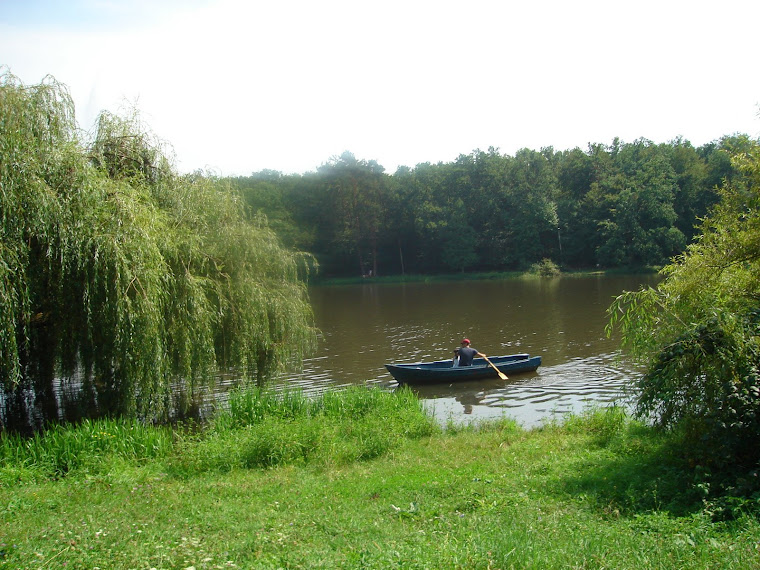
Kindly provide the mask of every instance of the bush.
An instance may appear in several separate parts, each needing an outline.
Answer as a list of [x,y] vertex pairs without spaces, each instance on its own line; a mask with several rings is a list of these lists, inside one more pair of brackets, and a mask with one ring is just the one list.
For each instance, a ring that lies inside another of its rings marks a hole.
[[669,430],[679,430],[685,441],[683,451],[687,460],[711,473],[710,479],[725,490],[741,488],[753,494],[760,485],[736,485],[738,479],[757,480],[746,475],[756,470],[760,461],[760,450],[756,443],[760,435],[760,228],[760,144],[753,143],[733,158],[741,174],[721,189],[721,200],[702,223],[700,235],[686,253],[663,270],[665,278],[656,289],[645,289],[620,295],[609,308],[610,328],[620,327],[624,345],[646,365],[646,372],[637,382],[637,412],[639,416]]
[[541,262],[533,264],[530,269],[530,273],[538,275],[540,277],[555,277],[561,274],[560,268],[551,260],[545,257]]

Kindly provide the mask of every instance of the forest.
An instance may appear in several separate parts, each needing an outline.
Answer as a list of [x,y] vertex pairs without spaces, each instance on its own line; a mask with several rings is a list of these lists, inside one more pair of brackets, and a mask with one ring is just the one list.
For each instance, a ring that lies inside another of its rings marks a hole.
[[749,150],[757,142],[743,134],[732,134],[697,148],[682,138],[659,144],[643,139],[627,143],[616,139],[610,144],[591,143],[586,150],[521,149],[512,157],[492,148],[460,155],[454,162],[401,167],[391,176],[375,160],[357,159],[350,151],[332,158],[312,172],[291,175],[269,170],[230,179],[254,214],[263,214],[286,246],[313,254],[319,262],[321,277],[452,273],[476,271],[522,271],[547,259],[564,270],[661,267],[685,249],[695,236],[696,226],[718,199],[717,187],[738,176],[730,156]]

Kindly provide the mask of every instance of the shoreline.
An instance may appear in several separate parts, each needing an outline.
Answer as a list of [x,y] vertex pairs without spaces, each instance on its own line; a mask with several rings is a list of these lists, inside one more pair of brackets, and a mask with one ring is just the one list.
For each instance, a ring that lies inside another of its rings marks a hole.
[[563,271],[555,275],[548,276],[539,274],[533,271],[480,272],[444,274],[413,274],[366,277],[334,277],[316,278],[307,280],[307,286],[332,286],[366,284],[430,283],[439,282],[532,279],[549,279],[600,276],[629,275],[636,274],[657,274],[661,268],[653,267],[632,268],[581,270]]

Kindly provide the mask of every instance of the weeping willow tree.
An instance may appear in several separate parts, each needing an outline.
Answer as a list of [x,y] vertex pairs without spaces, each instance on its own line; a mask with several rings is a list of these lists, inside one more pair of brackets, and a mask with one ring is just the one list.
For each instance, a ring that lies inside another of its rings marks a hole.
[[126,415],[164,421],[181,393],[185,405],[221,370],[231,368],[241,372],[241,380],[261,382],[300,359],[314,346],[315,332],[302,273],[307,266],[305,256],[284,249],[263,219],[248,220],[241,199],[218,179],[201,174],[182,176],[175,172],[166,148],[144,128],[136,114],[124,118],[103,112],[89,141],[77,128],[71,99],[65,86],[48,77],[40,85],[26,86],[5,70],[0,76],[0,381],[3,391],[2,425],[11,428],[11,418],[30,413],[42,419],[83,415]]
[[760,448],[756,445],[760,432],[760,141],[746,141],[746,149],[734,154],[733,161],[740,174],[720,189],[720,201],[701,224],[699,238],[677,259],[663,271],[664,280],[657,288],[625,293],[616,299],[610,309],[610,326],[621,329],[624,344],[646,363],[646,372],[638,381],[637,409],[640,415],[652,419],[666,429],[682,429],[689,438],[688,452],[709,465],[732,469],[760,467]]

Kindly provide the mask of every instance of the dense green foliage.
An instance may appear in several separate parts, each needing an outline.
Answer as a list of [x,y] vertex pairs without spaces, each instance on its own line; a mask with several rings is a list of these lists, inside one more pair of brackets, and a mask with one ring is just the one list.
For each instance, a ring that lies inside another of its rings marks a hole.
[[323,277],[414,273],[432,274],[465,271],[522,271],[545,259],[565,269],[661,266],[683,251],[695,234],[695,226],[717,200],[716,185],[737,175],[729,156],[754,144],[747,136],[737,135],[697,148],[681,138],[663,145],[640,139],[629,144],[615,140],[611,145],[593,144],[585,152],[578,148],[567,151],[522,149],[511,157],[491,149],[460,156],[454,163],[420,164],[413,168],[402,167],[390,176],[375,161],[359,160],[349,153],[336,157],[312,173],[288,176],[268,170],[233,180],[254,211],[262,211],[285,242],[318,257]]
[[[736,497],[720,511],[682,460],[683,446],[678,438],[631,420],[618,408],[592,412],[528,431],[507,420],[434,429],[415,399],[402,394],[358,390],[331,394],[320,404],[290,394],[283,398],[253,391],[239,394],[238,411],[197,433],[178,433],[171,447],[159,444],[152,452],[146,432],[130,435],[131,424],[114,421],[62,429],[37,439],[41,458],[64,457],[62,442],[71,442],[85,458],[54,481],[32,461],[7,460],[0,463],[0,567],[227,568],[631,568],[757,568],[760,529],[752,502]],[[316,442],[309,453],[298,452],[306,434]],[[11,438],[0,439],[0,451],[5,459]],[[353,418],[358,429],[347,433],[345,415]],[[165,441],[166,428],[152,428],[158,441]],[[406,425],[429,426],[423,430],[399,431]],[[118,446],[111,435],[126,439]]]
[[[290,362],[297,362],[314,341],[311,312],[304,283],[305,258],[282,247],[278,238],[262,219],[247,217],[243,201],[222,181],[200,173],[181,177],[173,169],[165,148],[133,116],[124,118],[103,113],[92,141],[84,140],[75,123],[72,102],[65,87],[51,79],[30,88],[6,72],[0,78],[0,384],[2,391],[0,420],[4,426],[64,417],[125,415],[156,420],[185,411],[204,384],[220,368],[236,367],[244,377],[262,380]],[[55,377],[62,379],[59,391],[54,385]]]
[[688,447],[693,459],[709,469],[741,475],[738,483],[745,486],[747,492],[760,492],[756,471],[760,466],[760,448],[756,445],[760,434],[760,144],[754,143],[734,156],[736,175],[721,188],[719,201],[701,225],[699,237],[684,254],[663,270],[665,279],[657,288],[625,293],[611,306],[611,325],[622,329],[624,343],[647,364],[647,371],[638,383],[638,412],[665,427],[683,429],[689,438]]

